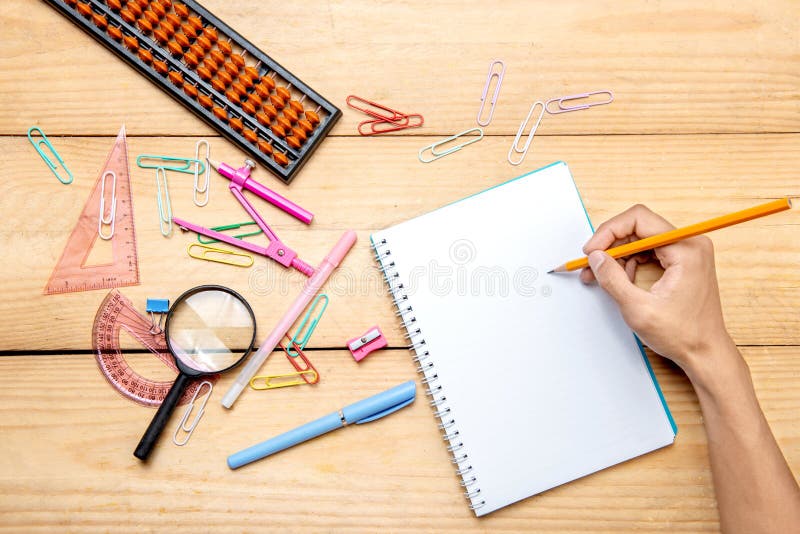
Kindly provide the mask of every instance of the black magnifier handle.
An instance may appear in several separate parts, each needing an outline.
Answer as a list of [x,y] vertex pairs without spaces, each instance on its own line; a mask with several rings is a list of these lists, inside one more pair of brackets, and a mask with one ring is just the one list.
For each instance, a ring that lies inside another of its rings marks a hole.
[[188,385],[191,379],[187,374],[179,373],[170,390],[151,421],[134,452],[134,456],[143,461],[147,459],[151,451],[169,420],[172,413],[175,409],[184,391]]

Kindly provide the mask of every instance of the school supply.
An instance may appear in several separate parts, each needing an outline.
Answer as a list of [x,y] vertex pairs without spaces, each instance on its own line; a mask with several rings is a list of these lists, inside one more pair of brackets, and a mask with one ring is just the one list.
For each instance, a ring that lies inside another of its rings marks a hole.
[[251,255],[220,247],[202,244],[193,243],[188,245],[187,252],[190,257],[197,259],[245,268],[251,267],[254,263],[254,257]]
[[[139,275],[129,170],[128,165],[125,129],[123,124],[114,144],[62,253],[44,289],[45,295],[135,285],[139,284]],[[115,229],[111,243],[113,261],[106,264],[89,266],[84,264],[98,237],[98,221],[101,217],[101,199],[104,192],[104,177],[107,172],[113,172],[116,177],[116,200],[114,214]]]
[[323,293],[316,296],[309,306],[306,312],[298,326],[297,330],[291,338],[290,345],[287,349],[288,356],[296,356],[297,354],[293,352],[293,346],[296,345],[302,350],[304,350],[311,337],[328,306],[330,300],[327,294]]
[[[558,114],[568,112],[581,110],[596,106],[605,105],[612,103],[614,99],[613,93],[608,90],[603,90],[553,98],[545,102],[545,110],[551,114]],[[565,102],[569,102],[587,99],[590,101],[584,103],[571,106],[564,106]],[[596,101],[592,101],[591,97],[595,95],[608,95],[604,100]],[[557,107],[549,106],[553,102],[557,102]]]
[[[646,238],[608,249],[604,251],[613,258],[621,258],[671,244],[692,237],[737,224],[790,209],[793,203],[788,197],[773,201],[690,225],[672,230]],[[588,267],[588,257],[581,257],[567,262],[547,272],[549,273],[572,271]]]
[[[197,390],[192,397],[186,410],[173,435],[173,443],[178,446],[183,446],[187,444],[198,424],[205,412],[205,408],[213,390],[213,384],[205,379],[200,384]],[[195,406],[197,398],[204,385],[208,390],[198,408],[195,416],[191,424],[187,428],[186,424]],[[180,433],[185,434],[180,438],[178,437]]]
[[301,426],[283,434],[238,452],[228,457],[227,462],[229,468],[235,469],[271,455],[324,434],[351,424],[361,424],[374,421],[399,410],[413,403],[416,396],[416,383],[412,380],[350,405],[321,418]]
[[159,226],[161,234],[166,238],[171,234],[173,217],[172,216],[171,202],[169,192],[166,169],[162,167],[157,167],[156,172],[157,200],[157,207],[159,218]]
[[[60,154],[58,153],[42,130],[37,126],[31,126],[26,133],[29,141],[54,175],[61,183],[67,185],[73,182],[73,176]],[[47,148],[56,161],[54,162],[52,158],[43,151],[42,146]],[[63,173],[59,173],[59,168],[63,170]],[[64,172],[67,175],[63,176]]]
[[[236,170],[227,165],[209,162],[214,167],[231,180],[229,187],[230,191],[267,237],[270,241],[267,247],[248,242],[189,222],[179,218],[171,219],[184,231],[190,231],[272,259],[285,267],[292,267],[309,277],[315,272],[313,268],[298,257],[296,252],[283,244],[243,194],[244,187],[252,191],[292,214],[296,217],[309,222],[313,216],[307,211],[249,178],[249,171],[254,165],[252,161],[246,160],[244,167]],[[226,251],[217,247],[205,247],[213,252]],[[207,259],[204,252],[202,259]]]
[[282,374],[272,375],[263,375],[253,377],[250,382],[250,387],[255,390],[261,390],[274,389],[316,383],[319,378],[315,369],[309,369],[308,370]]
[[[421,148],[418,153],[418,159],[424,163],[429,163],[447,155],[454,153],[471,144],[480,141],[484,135],[482,128],[471,128]],[[441,152],[437,152],[438,148],[450,142],[458,140],[465,136],[467,140],[459,144],[453,146]],[[423,158],[423,154],[428,150],[433,157],[427,159]],[[474,132],[478,132],[478,136],[470,136]]]
[[[101,185],[99,214],[98,221],[98,236],[104,240],[109,240],[114,236],[116,205],[116,174],[112,171],[106,171],[101,178]],[[107,177],[111,177],[111,207],[107,216],[105,214],[106,210],[105,203],[105,186]],[[104,234],[103,230],[105,226],[109,227],[108,233]]]
[[291,181],[341,116],[341,111],[195,1],[139,0],[46,0],[56,9],[220,133],[287,183]]
[[[481,103],[477,115],[477,122],[479,126],[485,127],[489,125],[493,117],[497,101],[503,81],[505,70],[504,62],[500,60],[494,60],[490,63],[487,77],[480,100]],[[491,84],[496,78],[496,83],[493,95],[491,99],[489,114],[485,121],[481,121],[481,117],[484,112],[487,94]],[[500,66],[500,70],[495,69],[498,64]]]
[[168,350],[174,358],[178,371],[178,376],[154,416],[134,452],[134,456],[143,461],[147,459],[191,379],[211,374],[224,372],[238,365],[251,351],[255,341],[256,326],[254,314],[249,304],[236,292],[226,287],[214,285],[205,285],[190,289],[175,300],[165,322],[165,337]]
[[[508,162],[516,166],[522,163],[528,151],[545,113],[545,105],[540,101],[535,101],[532,105],[526,117],[521,123],[507,155]],[[528,135],[523,147],[519,147],[520,140],[537,106],[541,106],[539,114]],[[512,159],[512,154],[519,154],[520,158],[517,160]]]
[[375,135],[397,131],[409,128],[414,128],[421,127],[424,123],[424,119],[422,115],[415,113],[407,114],[354,95],[349,95],[346,100],[347,105],[372,117],[372,119],[363,121],[359,123],[357,129],[360,135],[365,136]]
[[206,167],[204,161],[196,159],[162,155],[156,155],[142,154],[137,157],[137,165],[141,168],[177,172],[188,174],[194,174],[195,171],[204,172]]
[[[129,299],[114,288],[102,301],[96,313],[92,329],[92,347],[99,369],[107,381],[120,395],[141,405],[154,407],[162,403],[172,385],[171,382],[151,380],[134,371],[123,355],[119,336],[121,331],[128,333],[168,367],[174,371],[179,371],[167,349],[164,334],[160,324],[156,325],[154,316],[149,320],[137,311]],[[195,381],[188,386],[178,404],[187,403],[199,387],[201,381]],[[153,310],[153,313],[164,313],[163,304],[169,302],[165,299],[160,299],[155,303],[148,299],[148,311]],[[218,374],[205,378],[213,383],[218,380]]]
[[348,348],[356,362],[359,362],[371,353],[387,346],[388,342],[378,326],[376,325],[362,335],[347,341]]
[[[237,230],[245,226],[257,226],[256,221],[246,221],[248,222],[236,223],[212,227],[210,229],[215,231],[222,232],[232,230]],[[256,227],[253,231],[247,232],[235,235],[232,237],[239,239],[256,235],[263,233],[260,228]],[[209,244],[218,243],[219,241],[211,238],[207,238],[201,234],[197,234],[197,241],[202,244]]]
[[258,182],[251,177],[251,170],[255,168],[255,163],[246,159],[243,166],[238,169],[235,169],[227,164],[208,159],[208,164],[212,166],[219,174],[231,181],[229,187],[232,192],[236,190],[241,193],[242,189],[248,190],[306,224],[310,224],[313,218],[313,214],[300,206]]
[[[203,207],[208,204],[210,197],[210,169],[206,166],[202,184],[200,186],[200,165],[195,165],[194,173],[193,201],[197,207]],[[195,159],[206,161],[210,158],[210,145],[207,140],[201,139],[196,144]],[[201,146],[205,146],[204,155],[201,153]]]
[[[169,299],[161,299],[147,298],[146,303],[146,313],[149,313],[151,318],[151,327],[148,333],[155,334],[163,332],[163,321],[169,310]],[[156,313],[159,317],[158,322],[156,322]]]
[[478,517],[522,499],[672,443],[676,429],[642,349],[611,298],[599,287],[585,285],[570,277],[543,277],[546,266],[585,243],[593,231],[566,163],[558,162],[372,235],[372,244],[408,337],[420,373],[471,507]]
[[348,229],[343,235],[307,281],[297,298],[290,306],[285,314],[242,369],[227,392],[223,397],[221,403],[226,408],[230,408],[270,354],[321,288],[334,270],[341,262],[356,242],[356,235],[354,231]]
[[[302,348],[297,343],[293,342],[288,334],[284,336],[283,341],[277,344],[284,352],[287,358],[294,368],[298,371],[305,382],[309,384],[314,384],[318,382],[320,377],[319,373],[305,354]],[[315,377],[309,378],[306,373],[313,370]],[[291,346],[291,353],[289,348]]]

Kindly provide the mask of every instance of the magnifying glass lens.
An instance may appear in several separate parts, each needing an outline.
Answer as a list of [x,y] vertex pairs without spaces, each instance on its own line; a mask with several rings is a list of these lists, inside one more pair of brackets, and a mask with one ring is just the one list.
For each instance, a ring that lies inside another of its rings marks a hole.
[[167,343],[176,359],[190,369],[203,373],[215,373],[228,368],[237,363],[251,346],[255,327],[252,314],[244,302],[230,293],[218,290],[207,290],[193,293],[175,305],[169,318]]

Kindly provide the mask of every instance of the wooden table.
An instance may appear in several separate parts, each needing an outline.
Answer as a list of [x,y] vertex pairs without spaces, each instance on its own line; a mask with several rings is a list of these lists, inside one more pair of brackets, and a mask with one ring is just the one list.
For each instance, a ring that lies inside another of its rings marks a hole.
[[[324,377],[318,386],[246,393],[231,413],[217,403],[233,376],[222,377],[195,436],[184,449],[163,440],[146,466],[130,454],[153,412],[121,398],[100,375],[91,350],[91,323],[106,290],[43,297],[42,290],[122,123],[126,124],[131,158],[143,153],[192,154],[197,138],[210,139],[214,158],[237,164],[244,154],[41,1],[9,0],[0,4],[3,41],[0,57],[0,189],[3,298],[0,302],[0,530],[33,532],[57,530],[205,530],[408,531],[717,530],[718,521],[701,416],[695,394],[681,371],[653,354],[649,355],[680,430],[675,445],[477,519],[469,512],[427,403],[421,402],[391,418],[297,447],[250,468],[231,473],[223,461],[230,452],[416,375],[367,244],[369,233],[559,159],[569,162],[592,219],[597,223],[634,203],[644,202],[679,225],[800,191],[800,6],[796,1],[731,2],[522,2],[466,7],[460,2],[261,2],[206,0],[207,7],[341,108],[348,93],[361,95],[425,117],[425,128],[371,139],[354,135],[360,115],[350,109],[289,189],[258,168],[258,178],[317,214],[310,228],[263,204],[258,207],[285,241],[315,264],[345,229],[356,229],[360,240],[329,288],[332,303],[310,345],[309,355]],[[800,471],[800,244],[798,219],[794,211],[715,233],[718,273],[727,323],[750,366],[763,409],[792,468]],[[255,307],[262,334],[278,319],[303,282],[299,273],[287,273],[261,260],[249,271],[190,259],[184,250],[193,237],[176,232],[167,240],[158,231],[153,174],[132,166],[141,285],[121,289],[142,310],[146,297],[172,297],[197,284],[219,282],[242,292]],[[545,118],[523,166],[511,168],[505,156],[519,123],[534,99],[611,88],[616,98],[611,106]],[[482,142],[427,166],[417,161],[417,150],[436,139],[473,126],[489,60],[502,57],[508,67],[495,117]],[[207,225],[244,218],[219,177],[213,183],[212,202],[202,210],[191,203],[191,179],[172,179],[173,212]],[[44,128],[76,175],[72,186],[57,184],[24,136],[34,123]],[[357,365],[344,349],[346,340],[375,324],[385,328],[391,347]],[[171,373],[151,355],[137,351],[128,357],[136,369],[165,380]],[[655,274],[647,270],[638,281],[647,286]]]

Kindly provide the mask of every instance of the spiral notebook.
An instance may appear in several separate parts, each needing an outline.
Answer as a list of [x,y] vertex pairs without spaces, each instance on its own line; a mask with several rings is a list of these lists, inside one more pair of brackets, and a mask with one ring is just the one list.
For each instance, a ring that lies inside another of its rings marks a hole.
[[479,517],[520,500],[673,443],[677,430],[644,352],[611,299],[598,287],[581,284],[576,273],[545,274],[550,268],[576,256],[593,231],[567,165],[561,161],[372,235],[373,247],[408,335],[417,364],[471,508]]

